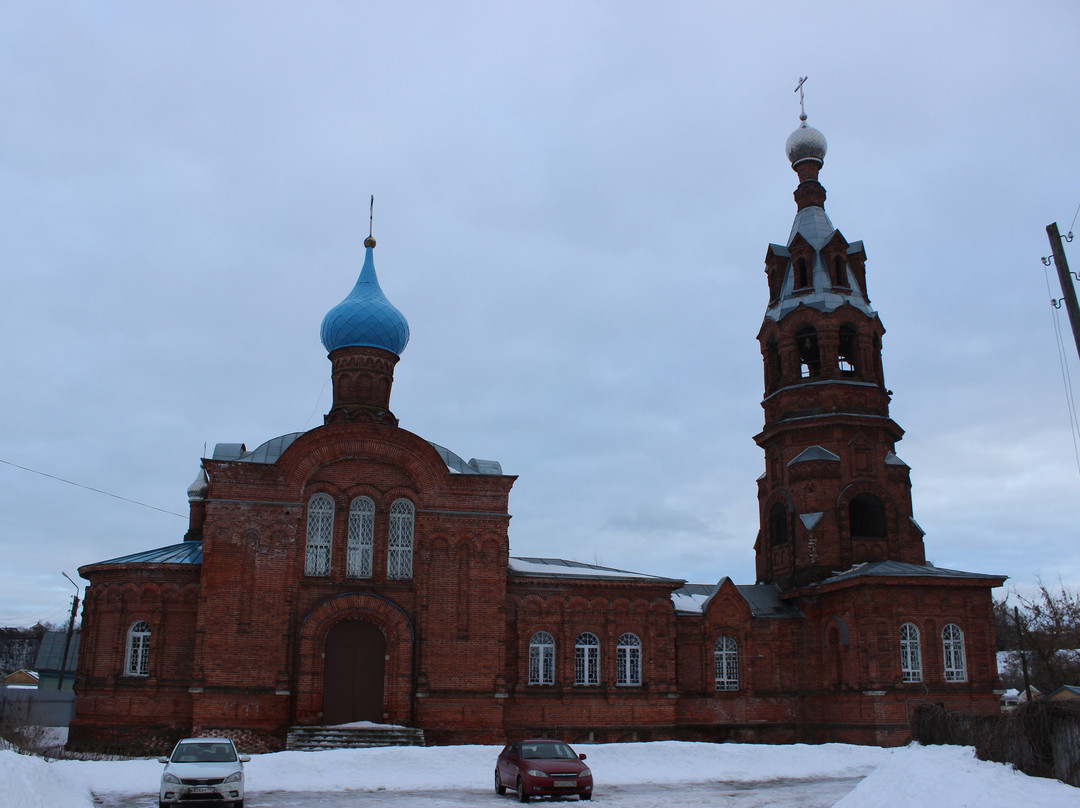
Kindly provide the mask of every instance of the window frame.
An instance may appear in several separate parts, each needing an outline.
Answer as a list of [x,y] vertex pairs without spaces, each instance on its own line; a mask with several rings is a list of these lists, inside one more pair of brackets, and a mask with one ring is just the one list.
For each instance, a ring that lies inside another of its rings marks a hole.
[[124,669],[124,676],[141,677],[149,677],[149,653],[152,630],[148,622],[144,620],[139,620],[131,624],[126,635]]
[[333,534],[335,514],[335,502],[327,493],[315,493],[308,501],[304,575],[312,577],[329,577],[331,573]]
[[575,642],[575,686],[598,686],[600,682],[600,644],[598,636],[590,632],[581,632]]
[[962,629],[954,623],[949,623],[942,629],[943,663],[943,674],[946,682],[967,682],[966,658],[964,636]]
[[369,496],[357,496],[350,504],[346,553],[346,577],[364,579],[373,577],[373,560],[375,503]]
[[408,498],[398,498],[391,504],[387,551],[387,580],[411,580],[413,573],[413,556],[415,528],[415,506]]
[[738,643],[733,635],[719,635],[714,643],[713,655],[714,659],[714,683],[716,691],[725,692],[736,691],[740,689],[740,673]]
[[640,638],[634,633],[626,632],[619,637],[616,648],[616,685],[629,687],[642,685],[642,644]]
[[532,686],[553,685],[555,681],[555,640],[552,634],[546,631],[537,631],[531,636],[529,644],[528,667],[528,685]]
[[899,634],[900,644],[900,656],[901,678],[904,683],[918,683],[923,681],[920,635],[918,627],[912,623],[908,622],[901,625]]

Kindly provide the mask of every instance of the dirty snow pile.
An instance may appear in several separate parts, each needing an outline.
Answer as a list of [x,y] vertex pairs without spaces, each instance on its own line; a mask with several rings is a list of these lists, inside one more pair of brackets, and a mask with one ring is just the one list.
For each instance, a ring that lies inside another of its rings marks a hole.
[[[655,783],[680,783],[717,781],[746,782],[794,779],[865,777],[852,792],[838,802],[836,808],[908,808],[978,806],[982,808],[1013,808],[1017,805],[1038,805],[1042,808],[1075,808],[1080,802],[1080,791],[1059,782],[1028,777],[1006,766],[976,760],[970,747],[908,747],[893,749],[836,744],[812,745],[768,745],[661,742],[581,745],[597,778],[597,799],[603,799],[603,783],[627,785]],[[313,752],[284,752],[255,756],[246,767],[248,794],[256,798],[259,791],[339,791],[350,790],[445,791],[489,789],[498,746],[453,746],[449,747],[405,747]],[[153,759],[109,761],[49,761],[0,750],[0,781],[4,804],[24,808],[93,808],[92,793],[153,794],[158,785],[162,766]]]

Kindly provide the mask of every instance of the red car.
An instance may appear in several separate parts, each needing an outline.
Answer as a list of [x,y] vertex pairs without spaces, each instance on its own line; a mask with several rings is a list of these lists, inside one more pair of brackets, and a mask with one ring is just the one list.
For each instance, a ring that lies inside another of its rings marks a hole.
[[582,763],[586,754],[577,755],[565,742],[548,739],[529,739],[511,743],[505,747],[498,757],[494,775],[495,789],[498,794],[505,794],[507,788],[515,788],[519,802],[527,802],[531,797],[576,795],[582,800],[592,799],[593,779],[590,769]]

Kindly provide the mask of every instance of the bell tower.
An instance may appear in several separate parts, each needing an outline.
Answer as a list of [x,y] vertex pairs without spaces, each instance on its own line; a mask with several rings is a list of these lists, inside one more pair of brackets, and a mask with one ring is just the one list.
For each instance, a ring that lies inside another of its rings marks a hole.
[[786,141],[786,153],[800,181],[794,195],[798,211],[785,245],[770,244],[765,259],[770,299],[758,337],[764,363],[764,428],[754,439],[765,452],[765,473],[758,481],[760,528],[755,546],[757,579],[791,590],[862,562],[889,560],[924,564],[923,532],[912,517],[909,469],[893,451],[904,432],[889,416],[890,391],[885,388],[881,354],[884,328],[868,297],[863,242],[850,242],[834,227],[824,209],[826,193],[818,178],[827,148],[824,134],[807,124],[804,111],[799,126]]

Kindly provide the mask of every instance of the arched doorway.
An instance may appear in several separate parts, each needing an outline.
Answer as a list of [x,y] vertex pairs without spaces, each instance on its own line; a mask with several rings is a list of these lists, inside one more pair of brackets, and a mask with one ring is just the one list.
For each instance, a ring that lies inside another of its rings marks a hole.
[[386,640],[379,627],[369,622],[354,619],[342,621],[334,625],[327,634],[325,642],[323,702],[323,722],[327,725],[341,724],[357,721],[383,722],[384,678]]

